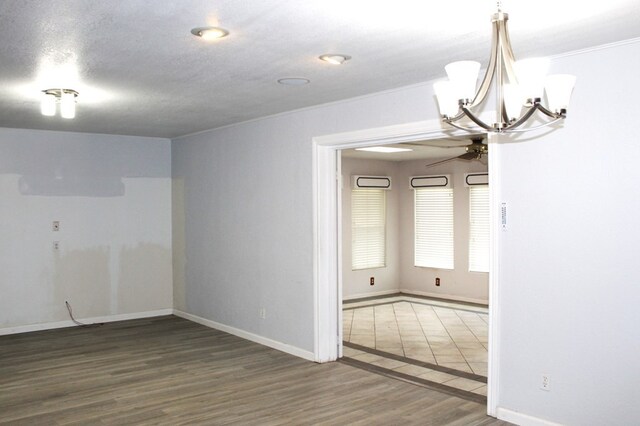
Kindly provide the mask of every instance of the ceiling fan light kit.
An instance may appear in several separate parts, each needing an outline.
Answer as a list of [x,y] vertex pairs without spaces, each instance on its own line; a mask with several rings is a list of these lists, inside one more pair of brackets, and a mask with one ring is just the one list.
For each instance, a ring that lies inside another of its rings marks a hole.
[[70,89],[48,89],[43,91],[43,94],[41,102],[41,114],[47,116],[55,116],[58,103],[60,106],[60,114],[62,118],[71,119],[75,118],[76,112],[76,99],[79,94],[77,91]]
[[[481,64],[475,61],[461,61],[448,64],[445,69],[449,80],[435,83],[434,88],[443,122],[460,129],[471,132],[486,131],[494,133],[522,132],[548,126],[565,118],[572,91],[576,80],[575,76],[564,74],[546,76],[550,61],[544,58],[533,58],[519,61],[515,60],[507,28],[508,14],[502,12],[498,1],[498,10],[492,17],[492,43],[490,61],[480,86],[475,89]],[[497,106],[496,119],[494,123],[485,123],[473,110],[484,102],[489,92],[492,82],[495,83]],[[543,124],[532,127],[521,128],[538,111],[548,120]],[[457,123],[464,118],[470,119],[476,126],[470,127]],[[546,92],[547,106],[542,105],[542,96]]]

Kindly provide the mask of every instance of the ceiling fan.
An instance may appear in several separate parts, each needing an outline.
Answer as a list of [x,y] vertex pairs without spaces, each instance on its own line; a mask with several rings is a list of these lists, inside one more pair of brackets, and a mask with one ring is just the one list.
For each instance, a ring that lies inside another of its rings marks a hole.
[[483,143],[484,138],[480,137],[471,138],[471,144],[464,146],[466,152],[458,156],[428,164],[427,163],[426,167],[430,167],[450,161],[458,159],[467,160],[480,160],[487,155],[488,151],[488,145]]

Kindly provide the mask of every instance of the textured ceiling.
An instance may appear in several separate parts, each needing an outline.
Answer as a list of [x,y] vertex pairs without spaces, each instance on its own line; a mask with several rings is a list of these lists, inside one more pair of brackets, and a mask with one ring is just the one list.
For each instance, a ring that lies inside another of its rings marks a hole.
[[[98,0],[1,0],[0,5],[0,127],[30,128],[148,136],[175,137],[276,113],[412,84],[444,76],[443,66],[452,60],[475,59],[486,64],[490,40],[490,17],[496,2],[484,0],[436,1],[316,0]],[[551,55],[640,36],[640,2],[636,0],[611,0],[604,2],[541,0],[526,2],[513,0],[502,2],[510,17],[512,40],[517,57]],[[69,120],[39,115],[39,91],[59,85],[79,90],[77,119]],[[190,34],[190,28],[216,24],[229,30],[230,36],[210,44]],[[353,59],[340,67],[318,61],[318,55],[337,52],[351,55]],[[278,85],[276,80],[285,77],[307,77],[312,83],[299,87]]]

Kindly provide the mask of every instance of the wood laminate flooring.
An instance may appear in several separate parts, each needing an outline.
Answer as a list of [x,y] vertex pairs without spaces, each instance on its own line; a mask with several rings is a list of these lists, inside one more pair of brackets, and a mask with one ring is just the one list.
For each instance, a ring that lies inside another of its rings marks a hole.
[[0,337],[0,424],[20,425],[95,424],[194,424],[215,425],[238,424],[283,425],[287,424],[484,425],[507,424],[485,415],[486,407],[481,404],[359,369],[341,362],[316,364],[174,316],[109,323],[99,327],[78,327],[5,336]]

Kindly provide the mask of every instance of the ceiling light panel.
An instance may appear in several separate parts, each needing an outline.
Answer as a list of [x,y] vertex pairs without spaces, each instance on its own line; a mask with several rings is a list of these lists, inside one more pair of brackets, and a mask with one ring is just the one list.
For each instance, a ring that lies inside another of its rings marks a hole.
[[282,78],[276,81],[281,84],[283,85],[298,86],[305,85],[311,82],[309,81],[311,80],[304,78],[295,77],[292,77],[288,78]]
[[403,152],[412,151],[412,149],[406,148],[391,147],[377,146],[379,147],[374,147],[356,148],[357,151],[366,151],[370,152],[387,153],[392,153]]

